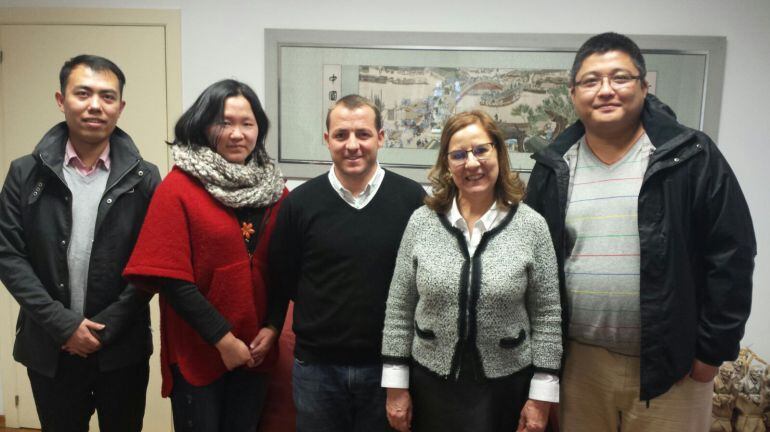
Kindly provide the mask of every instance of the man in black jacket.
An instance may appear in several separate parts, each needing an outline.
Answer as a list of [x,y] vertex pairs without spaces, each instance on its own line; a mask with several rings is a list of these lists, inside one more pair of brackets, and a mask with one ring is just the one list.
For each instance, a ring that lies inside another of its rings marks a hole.
[[736,359],[750,309],[756,240],[748,207],[735,176],[712,140],[703,133],[679,124],[670,108],[648,93],[645,62],[637,45],[627,37],[612,32],[591,37],[578,51],[570,75],[570,93],[579,121],[562,133],[552,145],[533,156],[537,160],[529,181],[526,202],[547,218],[560,268],[565,330],[568,339],[561,389],[561,423],[565,431],[707,431],[711,407],[712,381],[721,362]]
[[66,61],[60,72],[60,89],[55,98],[66,119],[46,133],[32,153],[12,162],[0,196],[0,279],[20,305],[13,357],[27,367],[37,410],[44,431],[87,431],[90,417],[97,409],[101,431],[141,431],[149,371],[148,360],[152,350],[149,316],[148,297],[123,281],[121,273],[133,247],[151,197],[160,177],[157,167],[143,160],[130,137],[115,126],[125,104],[121,97],[126,77],[115,64],[101,56],[81,55]]

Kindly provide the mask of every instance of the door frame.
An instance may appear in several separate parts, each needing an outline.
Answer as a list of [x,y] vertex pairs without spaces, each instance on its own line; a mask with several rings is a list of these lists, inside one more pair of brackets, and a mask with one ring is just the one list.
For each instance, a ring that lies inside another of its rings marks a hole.
[[[182,111],[181,66],[181,21],[179,9],[121,9],[89,8],[0,8],[0,25],[132,25],[136,26],[146,25],[162,27],[164,31],[166,74],[166,139],[170,141],[173,137],[174,120],[180,116]],[[10,313],[12,296],[3,288],[0,297],[0,324],[0,379],[2,387],[5,420],[8,427],[18,427],[19,421],[18,410],[14,402],[18,387],[12,353],[16,317]],[[0,163],[7,165],[11,162],[5,159],[5,148],[0,150]],[[0,111],[0,128],[4,117]]]

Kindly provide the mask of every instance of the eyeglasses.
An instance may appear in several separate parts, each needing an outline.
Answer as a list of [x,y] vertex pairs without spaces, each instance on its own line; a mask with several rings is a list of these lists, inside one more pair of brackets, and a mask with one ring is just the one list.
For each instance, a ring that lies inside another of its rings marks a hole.
[[599,90],[603,84],[605,78],[607,78],[611,87],[615,90],[623,89],[628,87],[635,81],[641,79],[640,75],[635,76],[628,73],[617,73],[610,75],[590,75],[574,83],[574,86],[580,90],[586,92],[595,92]]
[[467,150],[457,150],[448,152],[448,158],[451,165],[458,166],[465,164],[467,161],[468,153],[472,153],[475,159],[481,162],[487,160],[492,155],[493,143],[483,143],[481,144],[473,145],[471,149]]

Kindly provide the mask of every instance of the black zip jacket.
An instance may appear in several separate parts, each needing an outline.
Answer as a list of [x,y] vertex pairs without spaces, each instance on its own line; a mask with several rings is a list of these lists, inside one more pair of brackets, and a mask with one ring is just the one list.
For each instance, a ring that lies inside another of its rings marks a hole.
[[[641,380],[640,400],[649,400],[662,394],[689,372],[694,359],[716,366],[736,358],[751,307],[752,277],[756,252],[756,239],[749,210],[735,175],[713,141],[705,133],[680,125],[671,109],[653,96],[648,94],[641,116],[643,126],[655,149],[651,155],[638,197],[638,224],[640,243]],[[566,130],[549,146],[533,156],[536,163],[529,180],[525,202],[543,215],[549,225],[558,261],[565,336],[570,313],[565,305],[564,263],[570,252],[567,248],[565,222],[569,175],[569,168],[563,156],[584,134],[584,127],[579,120]]]
[[[63,178],[63,161],[68,132],[66,124],[62,122],[46,133],[31,155],[27,155],[12,162],[0,196],[0,279],[20,305],[13,357],[27,367],[49,377],[55,376],[61,347],[85,318],[69,309],[67,251],[72,225],[71,194]],[[135,243],[150,199],[160,179],[157,167],[141,158],[135,145],[126,133],[116,127],[110,139],[110,154],[111,166],[106,187],[98,209],[85,297],[84,317],[106,325],[97,335],[103,346],[97,353],[100,370],[112,370],[149,359],[152,349],[148,302],[149,298],[122,279],[121,274]]]

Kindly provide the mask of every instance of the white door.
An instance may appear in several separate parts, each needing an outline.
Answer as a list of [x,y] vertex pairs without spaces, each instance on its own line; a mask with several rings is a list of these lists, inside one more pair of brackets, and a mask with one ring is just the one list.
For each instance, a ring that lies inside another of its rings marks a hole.
[[[81,53],[97,54],[109,58],[121,67],[127,79],[123,95],[126,105],[118,125],[133,137],[144,158],[156,164],[164,176],[168,167],[167,147],[164,142],[168,137],[169,123],[176,120],[168,118],[167,95],[166,35],[162,26],[142,25],[45,25],[13,24],[0,26],[0,49],[3,53],[0,68],[0,181],[4,180],[10,161],[30,152],[45,132],[64,117],[54,102],[54,94],[59,87],[58,71],[65,60]],[[25,368],[9,359],[18,306],[3,287],[0,291],[0,320],[5,337],[1,338],[0,363],[4,368],[2,379],[7,425],[17,427],[40,428]],[[156,300],[151,304],[155,350],[151,363],[152,368],[148,390],[144,427],[146,431],[171,431],[170,402],[160,397],[158,309]],[[90,430],[98,430],[95,415]]]

